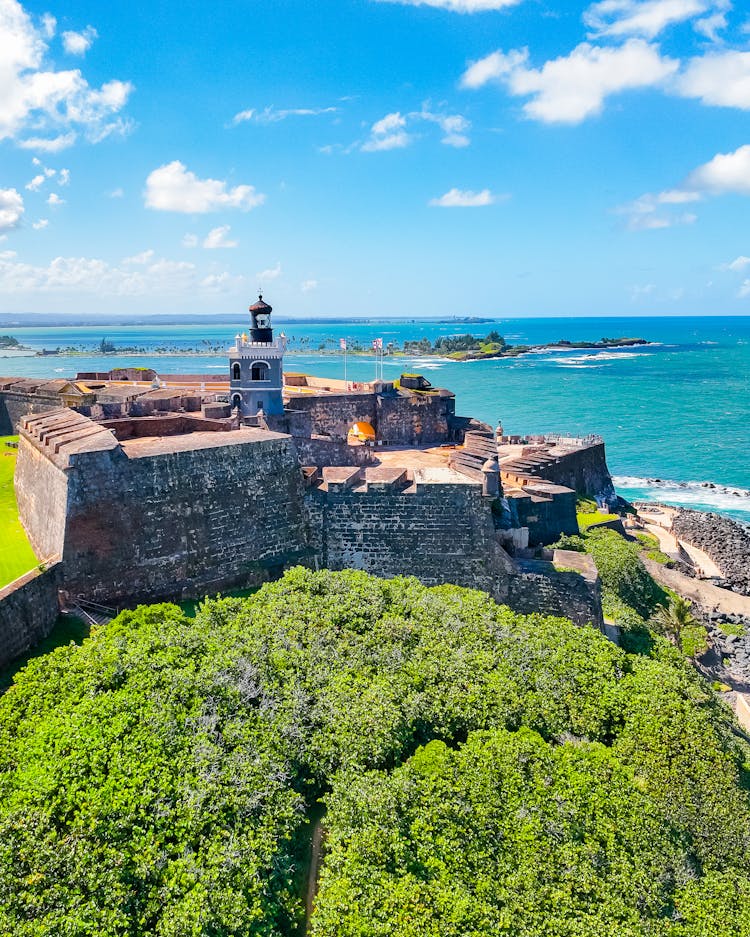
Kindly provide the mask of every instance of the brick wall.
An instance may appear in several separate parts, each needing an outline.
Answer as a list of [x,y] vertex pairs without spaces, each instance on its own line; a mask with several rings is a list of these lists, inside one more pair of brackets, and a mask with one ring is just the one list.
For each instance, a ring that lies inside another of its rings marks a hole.
[[581,626],[591,624],[603,631],[603,623],[599,584],[589,582],[576,572],[560,572],[555,570],[551,567],[543,573],[523,573],[510,579],[509,592],[505,603],[515,611],[522,614],[532,614],[536,613],[564,617]]
[[68,486],[67,475],[30,440],[22,434],[19,438],[18,455],[15,472],[15,490],[20,520],[37,557],[62,556],[65,538],[68,497]]
[[34,570],[0,591],[0,668],[32,648],[50,633],[58,616],[58,590],[60,586],[60,564],[54,563],[44,571]]

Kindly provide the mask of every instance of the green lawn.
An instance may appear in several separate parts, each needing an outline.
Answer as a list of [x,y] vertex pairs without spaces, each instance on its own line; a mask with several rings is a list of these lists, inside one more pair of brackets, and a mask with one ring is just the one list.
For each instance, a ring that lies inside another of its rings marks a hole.
[[0,437],[0,532],[0,589],[38,565],[38,561],[27,539],[19,520],[13,484],[13,480],[16,458],[16,450],[7,446],[5,442],[18,440],[13,436]]

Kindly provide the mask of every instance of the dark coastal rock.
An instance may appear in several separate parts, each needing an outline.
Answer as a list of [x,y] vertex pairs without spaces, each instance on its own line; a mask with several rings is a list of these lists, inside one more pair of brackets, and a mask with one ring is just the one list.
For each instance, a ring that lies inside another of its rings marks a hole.
[[750,527],[722,515],[681,509],[675,516],[671,530],[677,538],[702,550],[713,560],[721,571],[725,581],[724,586],[739,594],[750,595]]

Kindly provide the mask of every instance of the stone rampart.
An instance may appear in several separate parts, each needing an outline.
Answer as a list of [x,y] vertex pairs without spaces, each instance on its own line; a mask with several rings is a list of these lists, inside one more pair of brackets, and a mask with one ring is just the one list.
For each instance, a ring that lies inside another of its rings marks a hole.
[[137,439],[119,445],[110,432],[71,412],[29,421],[21,431],[17,473],[18,512],[34,547],[60,543],[67,592],[111,604],[197,596],[213,591],[262,583],[287,565],[303,560],[307,554],[304,528],[302,476],[292,439],[250,428],[229,433],[198,433],[161,439]]
[[381,576],[414,575],[427,585],[450,583],[484,590],[501,600],[507,592],[512,563],[498,544],[495,534],[490,501],[482,497],[481,487],[459,476],[446,481],[422,480],[417,470],[415,482],[408,480],[405,469],[365,470],[365,483],[355,481],[352,471],[340,474],[343,481],[330,481],[307,491],[306,504],[311,543],[320,565],[332,569],[356,568]]
[[30,650],[51,632],[59,614],[58,593],[61,583],[61,565],[54,562],[44,570],[36,569],[0,590],[0,668],[5,666],[11,661]]
[[578,625],[591,625],[603,631],[604,625],[602,612],[600,583],[597,576],[585,576],[576,571],[559,571],[550,563],[531,563],[509,582],[509,590],[506,602],[514,611],[523,614],[543,614],[568,618]]
[[17,429],[23,417],[29,414],[39,414],[59,409],[60,405],[60,397],[39,395],[32,393],[8,390],[0,390],[0,435],[11,435],[17,433]]

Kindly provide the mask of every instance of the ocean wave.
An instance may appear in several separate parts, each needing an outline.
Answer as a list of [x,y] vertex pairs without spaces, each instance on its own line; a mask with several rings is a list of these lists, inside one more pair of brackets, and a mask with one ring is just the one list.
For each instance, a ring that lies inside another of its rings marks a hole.
[[617,490],[625,494],[628,498],[662,502],[699,509],[746,515],[750,517],[750,490],[738,487],[715,485],[710,482],[681,482],[656,478],[644,478],[632,476],[614,476],[613,481]]

